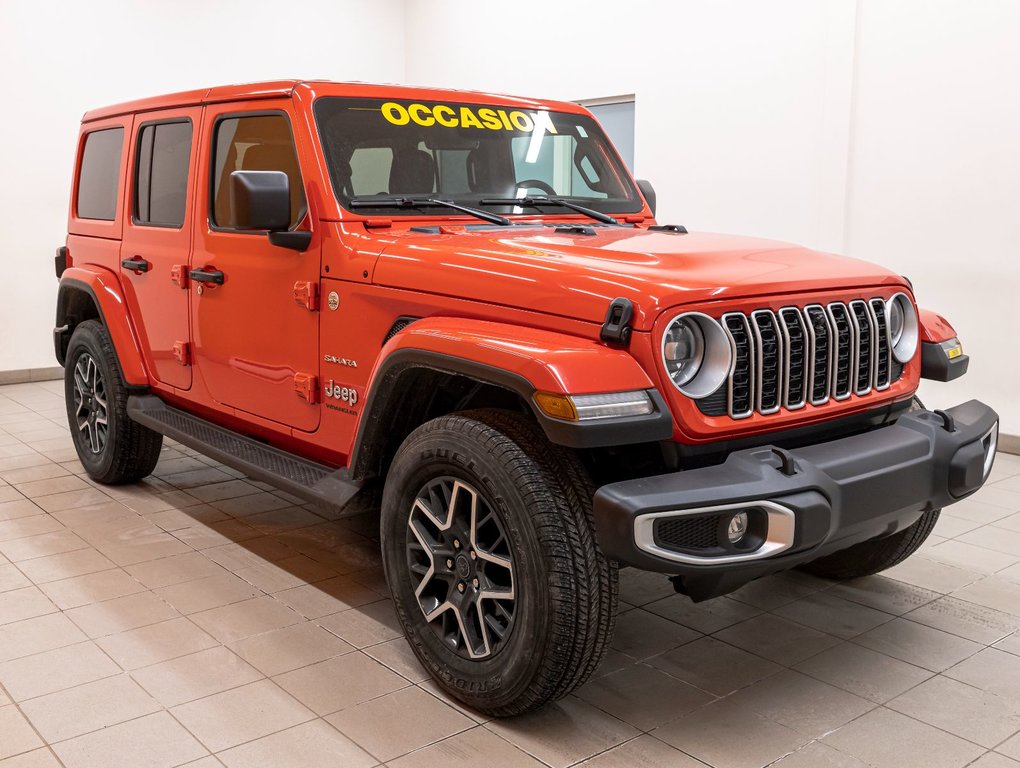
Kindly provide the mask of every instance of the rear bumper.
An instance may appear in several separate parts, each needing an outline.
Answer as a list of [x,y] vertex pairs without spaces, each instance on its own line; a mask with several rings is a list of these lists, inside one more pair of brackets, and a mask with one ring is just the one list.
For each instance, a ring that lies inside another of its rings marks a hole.
[[[924,511],[945,507],[973,493],[984,483],[993,462],[998,425],[997,413],[979,401],[969,401],[943,413],[920,411],[904,415],[893,425],[870,432],[782,452],[767,446],[734,452],[721,465],[610,484],[598,489],[593,503],[600,545],[610,558],[642,569],[681,575],[683,589],[698,600],[727,592],[757,577],[798,565],[863,541],[892,534],[912,525]],[[726,521],[739,511],[747,511],[751,523],[747,540],[734,547],[726,538]],[[716,546],[706,546],[706,534]]]

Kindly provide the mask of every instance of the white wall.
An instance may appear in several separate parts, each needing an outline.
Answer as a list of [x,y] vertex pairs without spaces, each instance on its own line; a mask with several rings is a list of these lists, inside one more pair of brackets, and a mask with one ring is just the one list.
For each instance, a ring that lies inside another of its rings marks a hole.
[[300,13],[290,4],[269,0],[177,0],[160,3],[133,3],[111,0],[51,4],[0,0],[0,91],[5,99],[0,127],[0,193],[0,371],[54,366],[52,335],[56,289],[52,256],[64,240],[73,161],[80,119],[87,109],[141,97],[220,84],[292,77],[399,82],[404,76],[404,0],[302,0]]
[[657,190],[661,220],[692,225],[704,230],[727,230],[837,246],[841,244],[854,31],[852,0],[788,0],[764,3],[747,0],[724,2],[639,0],[623,6],[615,0],[546,3],[537,14],[534,5],[500,6],[500,14],[481,14],[482,6],[469,0],[410,0],[407,21],[407,80],[412,84],[459,87],[572,100],[632,93],[636,96],[636,174],[650,178]]
[[135,4],[106,0],[62,5],[56,20],[49,6],[0,0],[0,89],[24,98],[0,123],[0,206],[6,225],[0,241],[0,371],[53,365],[50,340],[54,295],[51,255],[63,239],[74,141],[81,112],[90,107],[177,89],[286,76],[393,81],[572,99],[636,93],[636,173],[652,180],[658,190],[660,219],[696,228],[775,237],[881,262],[912,277],[921,303],[942,312],[956,325],[972,358],[972,373],[952,385],[924,385],[922,395],[935,406],[978,396],[1001,410],[1004,431],[1020,435],[1020,400],[1012,389],[1020,374],[1020,344],[1007,321],[1020,293],[1020,138],[1020,4],[1012,0],[716,0],[635,1],[625,6],[610,0],[565,0],[540,6],[455,0],[300,0],[284,8],[269,0]]
[[947,406],[966,398],[979,397],[1000,411],[1003,432],[1020,436],[1020,338],[1014,322],[1020,305],[1020,4],[1012,0],[957,1],[941,0],[863,0],[861,4],[848,205],[848,250],[853,255],[886,263],[913,279],[919,302],[945,315],[957,329],[972,360],[969,374],[951,385],[925,383],[920,394],[929,407]]

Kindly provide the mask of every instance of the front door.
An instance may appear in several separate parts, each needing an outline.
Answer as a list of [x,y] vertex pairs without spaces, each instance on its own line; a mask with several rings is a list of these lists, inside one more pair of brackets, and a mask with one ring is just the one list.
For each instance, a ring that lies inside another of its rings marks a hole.
[[207,106],[203,122],[204,149],[199,167],[203,180],[198,205],[204,224],[196,227],[191,269],[222,274],[222,282],[191,282],[192,331],[195,365],[209,393],[218,403],[304,431],[314,431],[320,422],[315,375],[318,369],[318,312],[295,301],[295,285],[318,285],[321,254],[317,246],[302,252],[272,245],[265,233],[240,231],[234,227],[230,196],[230,174],[236,170],[272,170],[285,172],[290,179],[292,226],[307,225],[306,198],[291,126],[290,102],[262,102],[257,110],[221,104]]
[[201,108],[186,108],[140,114],[135,117],[128,174],[131,215],[125,221],[121,250],[121,276],[131,317],[135,319],[143,353],[152,376],[163,384],[187,391],[192,385],[192,371],[188,357],[189,328],[188,295],[185,282],[191,247],[192,211],[196,185],[192,173],[198,153],[197,133],[201,115]]

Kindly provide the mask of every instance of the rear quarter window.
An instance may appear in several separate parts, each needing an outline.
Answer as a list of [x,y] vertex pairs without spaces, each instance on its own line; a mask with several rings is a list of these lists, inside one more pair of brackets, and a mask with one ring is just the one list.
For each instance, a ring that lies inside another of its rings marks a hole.
[[143,126],[139,134],[136,166],[134,214],[136,223],[150,226],[181,227],[185,219],[188,175],[192,137],[192,124],[187,119],[173,122],[148,124]]
[[114,221],[116,213],[124,132],[122,127],[92,131],[86,135],[76,194],[76,214],[78,218]]

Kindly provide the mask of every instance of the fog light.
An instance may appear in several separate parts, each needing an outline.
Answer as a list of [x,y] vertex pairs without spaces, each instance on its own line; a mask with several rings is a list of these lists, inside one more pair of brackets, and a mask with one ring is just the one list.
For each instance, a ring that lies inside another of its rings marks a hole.
[[731,544],[737,544],[744,538],[748,531],[749,519],[747,512],[742,511],[733,515],[729,522],[727,530],[727,536]]

